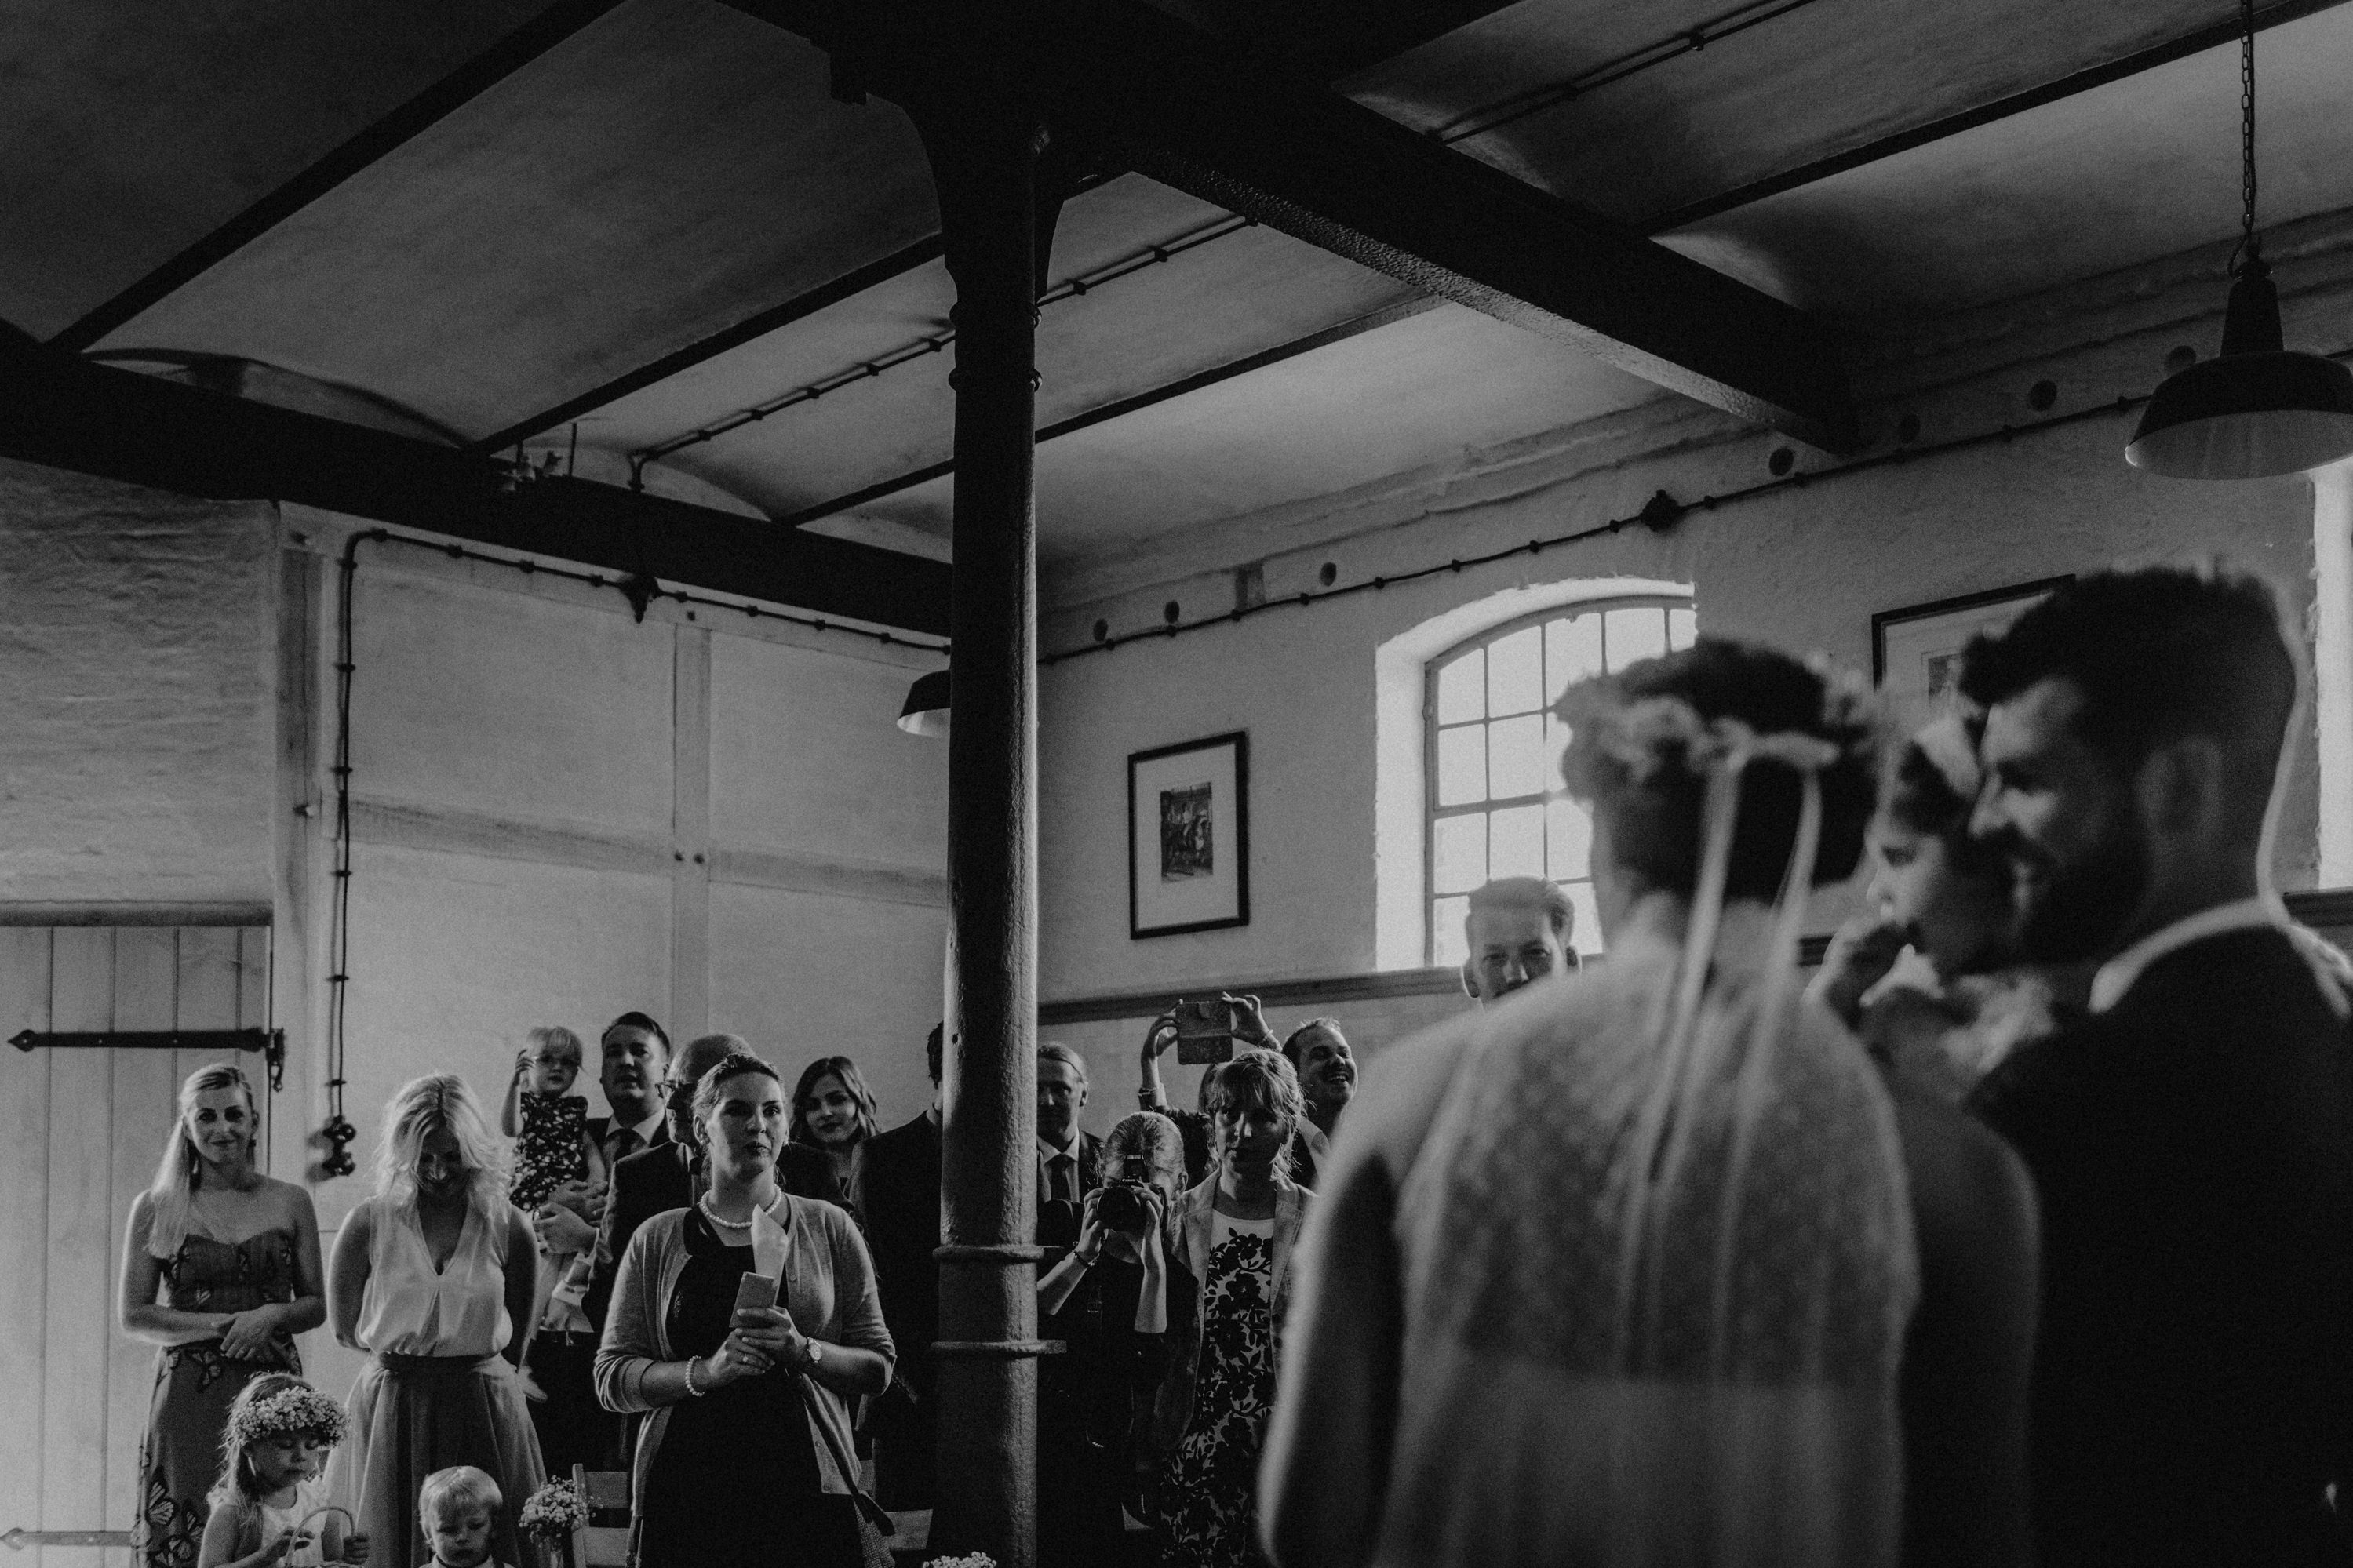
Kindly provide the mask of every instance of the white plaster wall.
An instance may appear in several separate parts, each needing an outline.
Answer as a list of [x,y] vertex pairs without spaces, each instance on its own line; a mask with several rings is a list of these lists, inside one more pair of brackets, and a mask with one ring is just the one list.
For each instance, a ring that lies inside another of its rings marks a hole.
[[[1663,536],[1637,528],[1556,550],[1166,639],[1150,638],[1049,666],[1041,674],[1041,995],[1050,999],[1158,985],[1178,990],[1235,977],[1367,972],[1380,961],[1376,940],[1376,649],[1385,641],[1455,606],[1527,583],[1625,575],[1693,584],[1704,633],[1757,638],[1869,673],[1872,613],[2063,573],[2219,552],[2270,578],[2297,626],[2312,608],[2312,498],[2302,478],[2219,487],[2151,479],[2121,461],[2126,421],[2101,419],[1690,515]],[[1271,601],[1314,586],[1317,566],[1328,560],[1349,584],[1630,516],[1659,488],[1687,500],[1763,480],[1772,440],[1739,437],[1620,462],[1556,482],[1497,480],[1458,495],[1417,493],[1414,521],[1267,560],[1264,589]],[[1251,735],[1251,924],[1240,929],[1132,942],[1126,930],[1125,759],[1130,752],[1236,728]],[[1049,650],[1085,645],[1094,618],[1130,633],[1157,624],[1162,603],[1176,598],[1187,619],[1231,607],[1229,577],[1208,572],[1060,611],[1042,639]],[[2312,886],[2317,845],[2313,739],[2300,733],[2276,848],[2282,887]],[[1827,930],[1843,907],[1836,898],[1817,900],[1812,927]]]
[[924,1050],[927,1033],[941,1016],[941,976],[947,917],[940,908],[725,884],[714,889],[712,925],[713,1028],[742,1034],[783,1073],[788,1091],[802,1068],[818,1057],[851,1057],[874,1096],[881,1125],[893,1126],[924,1111],[931,1096]]
[[510,586],[422,578],[404,570],[403,552],[364,546],[354,591],[353,785],[358,792],[502,816],[666,833],[672,821],[672,636],[666,623],[638,627],[625,613],[598,613],[525,593],[520,573]]
[[902,666],[723,636],[713,639],[712,679],[712,833],[722,841],[786,850],[820,850],[827,855],[937,871],[945,865],[945,745],[938,740],[908,735],[894,725],[914,674]]
[[272,729],[271,596],[275,509],[264,503],[200,501],[15,462],[0,461],[0,901],[267,902],[270,896],[269,798]]

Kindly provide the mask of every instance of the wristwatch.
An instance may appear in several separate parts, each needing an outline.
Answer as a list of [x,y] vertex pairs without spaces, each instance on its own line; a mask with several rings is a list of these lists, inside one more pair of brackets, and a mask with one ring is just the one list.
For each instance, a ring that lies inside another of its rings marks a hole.
[[823,1345],[813,1339],[806,1339],[807,1355],[804,1364],[804,1371],[813,1371],[820,1365],[823,1360]]

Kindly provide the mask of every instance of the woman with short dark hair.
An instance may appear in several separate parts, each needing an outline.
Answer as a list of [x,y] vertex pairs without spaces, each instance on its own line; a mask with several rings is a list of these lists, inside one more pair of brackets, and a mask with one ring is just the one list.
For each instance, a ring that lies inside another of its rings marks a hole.
[[[893,1355],[864,1240],[843,1209],[782,1191],[774,1171],[792,1116],[775,1070],[755,1056],[732,1053],[707,1071],[694,1092],[693,1133],[705,1151],[711,1187],[694,1205],[657,1215],[636,1231],[620,1262],[595,1374],[600,1401],[616,1413],[651,1412],[640,1427],[634,1464],[633,1563],[639,1568],[685,1568],[756,1561],[855,1568],[863,1561],[849,1400],[881,1394],[890,1382]],[[747,1288],[776,1304],[743,1306]]]

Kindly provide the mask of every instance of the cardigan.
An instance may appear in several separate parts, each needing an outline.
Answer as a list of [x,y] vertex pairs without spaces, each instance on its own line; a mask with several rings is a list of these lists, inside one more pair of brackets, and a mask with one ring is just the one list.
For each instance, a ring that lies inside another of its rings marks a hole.
[[[1213,1170],[1200,1184],[1177,1197],[1164,1220],[1164,1242],[1171,1272],[1166,1285],[1170,1349],[1165,1377],[1155,1401],[1148,1448],[1158,1458],[1173,1454],[1190,1423],[1198,1384],[1203,1326],[1201,1310],[1213,1242],[1218,1174]],[[1283,1177],[1278,1165],[1271,1263],[1273,1323],[1279,1328],[1289,1307],[1292,1258],[1313,1193]]]
[[[679,1207],[647,1220],[631,1238],[618,1268],[594,1374],[598,1401],[613,1413],[649,1413],[641,1426],[632,1466],[632,1499],[641,1499],[673,1405],[653,1405],[642,1392],[646,1374],[656,1363],[678,1360],[667,1338],[668,1306],[688,1258],[683,1228],[688,1211]],[[847,1212],[830,1204],[784,1193],[790,1223],[783,1306],[804,1334],[818,1341],[872,1351],[892,1361],[896,1352],[881,1312],[875,1278],[865,1243]],[[832,1456],[851,1453],[852,1420],[846,1397],[811,1378],[814,1415],[832,1431],[831,1442],[812,1424],[808,1432],[823,1491],[846,1494],[855,1490],[856,1475],[844,1475]]]

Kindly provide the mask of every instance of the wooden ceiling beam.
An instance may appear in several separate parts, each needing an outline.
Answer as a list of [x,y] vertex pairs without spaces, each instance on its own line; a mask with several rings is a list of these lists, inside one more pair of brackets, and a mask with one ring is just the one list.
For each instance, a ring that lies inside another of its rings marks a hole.
[[0,329],[0,456],[193,496],[299,502],[350,515],[628,574],[642,572],[669,583],[932,636],[945,636],[949,622],[949,571],[945,564],[604,484],[561,477],[514,483],[507,467],[481,455],[88,362]]
[[[1239,53],[1141,0],[1050,7],[1035,47],[1057,136],[1081,138],[1155,179],[1442,298],[1562,340],[1649,381],[1830,451],[1850,450],[1856,443],[1852,408],[1833,336],[1827,324],[1578,205],[1558,198],[1397,123],[1313,79]],[[730,0],[740,9],[798,34],[833,53],[845,79],[901,103],[921,102],[963,67],[937,40],[956,36],[934,0],[852,5],[838,0]]]

